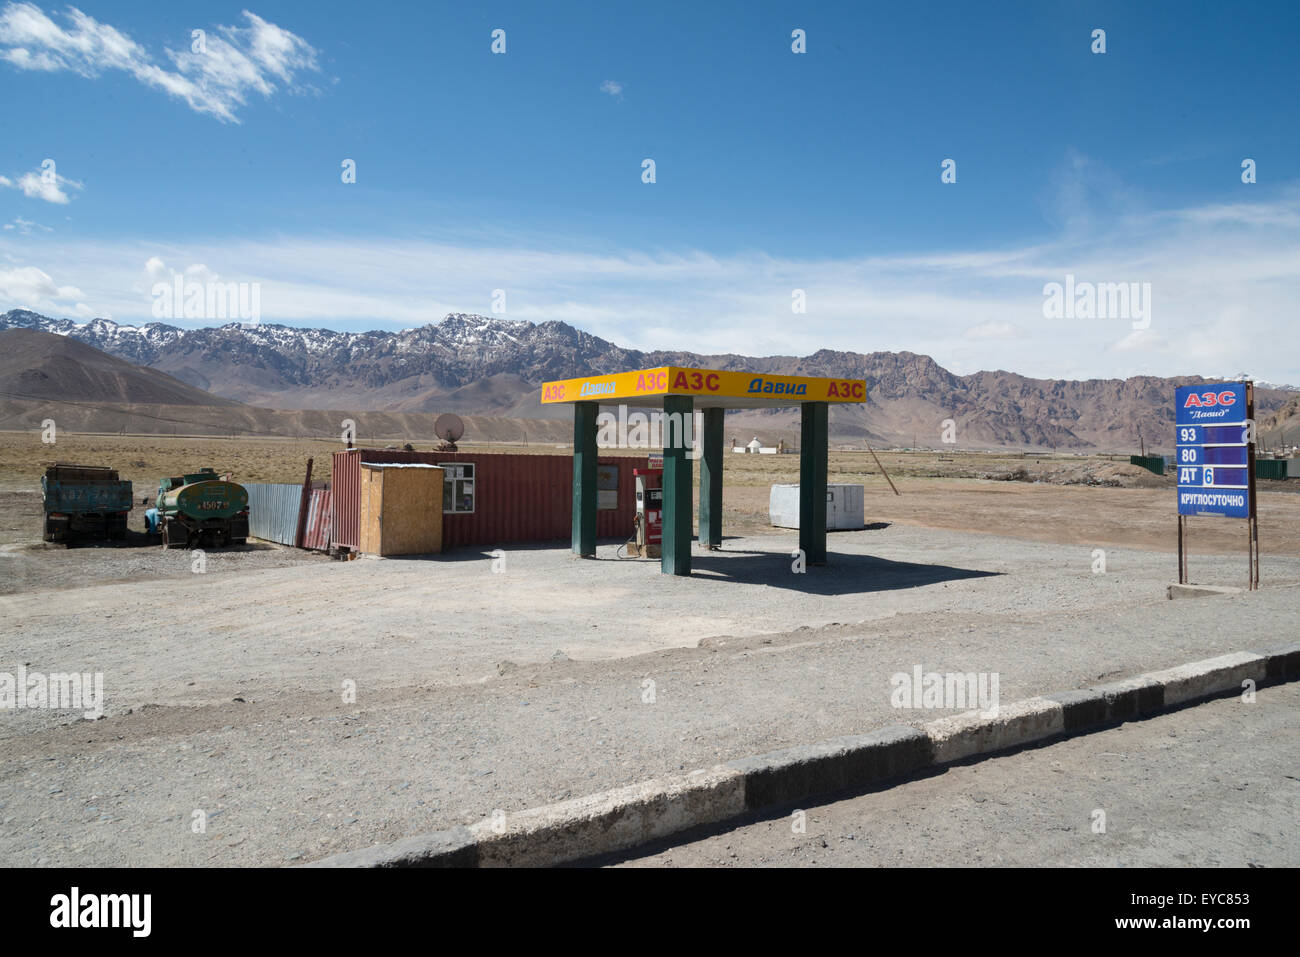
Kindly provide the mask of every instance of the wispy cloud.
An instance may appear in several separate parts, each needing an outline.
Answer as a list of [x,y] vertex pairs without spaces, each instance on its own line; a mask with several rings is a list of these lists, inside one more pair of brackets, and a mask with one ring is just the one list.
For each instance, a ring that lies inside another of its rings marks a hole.
[[48,168],[28,172],[20,175],[16,181],[4,176],[0,176],[0,187],[20,189],[27,197],[61,205],[68,204],[71,198],[67,190],[80,190],[84,188],[84,184],[76,180],[72,180],[57,173],[52,165]]
[[600,85],[600,90],[605,93],[620,100],[622,99],[623,87],[621,83],[613,80],[606,80]]
[[998,339],[1002,340],[1024,338],[1027,334],[1024,329],[1012,323],[1000,321],[989,321],[967,328],[962,334],[965,339]]
[[165,50],[174,70],[160,66],[144,47],[119,30],[70,6],[63,16],[63,27],[33,3],[12,1],[0,9],[0,59],[25,71],[69,71],[90,79],[112,70],[123,71],[142,83],[185,102],[192,109],[227,122],[239,122],[237,114],[251,93],[269,97],[281,87],[293,90],[301,73],[318,70],[317,52],[306,40],[245,10],[243,26],[219,26],[192,37],[189,51]]
[[53,309],[57,312],[66,310],[78,318],[90,318],[93,312],[85,301],[85,294],[73,285],[58,285],[49,274],[36,267],[19,267],[10,269],[0,268],[0,294],[14,304],[37,311]]
[[23,235],[30,235],[34,230],[42,232],[53,232],[52,228],[36,222],[24,219],[16,216],[13,222],[3,224],[3,230],[16,230]]
[[[1243,368],[1274,381],[1300,382],[1300,357],[1276,345],[1294,339],[1300,272],[1300,191],[1281,191],[1251,202],[1129,216],[1109,234],[1092,233],[997,250],[957,250],[921,255],[796,259],[752,253],[721,256],[698,250],[597,252],[535,240],[468,241],[459,233],[435,238],[341,237],[214,238],[201,242],[169,243],[121,240],[108,244],[31,236],[22,244],[0,237],[0,255],[82,288],[95,312],[149,321],[151,275],[171,264],[205,264],[224,281],[261,283],[263,321],[352,329],[403,328],[436,321],[448,311],[491,313],[494,288],[507,291],[507,319],[562,320],[630,348],[803,355],[822,347],[859,351],[904,350],[926,353],[957,373],[1000,367],[1046,378],[1195,373],[1210,375]],[[1043,284],[1064,281],[1067,274],[1088,282],[1151,283],[1151,329],[1138,336],[1124,319],[1045,319]],[[1224,218],[1237,221],[1230,252],[1222,244]],[[792,293],[803,289],[806,313],[792,312]]]

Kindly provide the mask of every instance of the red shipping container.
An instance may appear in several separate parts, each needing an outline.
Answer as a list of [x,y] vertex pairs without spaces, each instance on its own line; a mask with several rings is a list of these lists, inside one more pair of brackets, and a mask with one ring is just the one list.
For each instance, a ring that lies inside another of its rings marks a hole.
[[[474,512],[443,511],[443,549],[467,545],[491,546],[521,542],[568,541],[572,534],[573,460],[572,455],[546,455],[353,449],[333,453],[331,482],[332,516],[331,542],[335,547],[358,549],[361,463],[419,463],[433,465],[464,463],[474,465]],[[597,538],[628,538],[632,536],[635,511],[635,484],[632,469],[648,467],[647,457],[611,456],[598,457],[598,466],[617,466],[617,507],[597,510]]]

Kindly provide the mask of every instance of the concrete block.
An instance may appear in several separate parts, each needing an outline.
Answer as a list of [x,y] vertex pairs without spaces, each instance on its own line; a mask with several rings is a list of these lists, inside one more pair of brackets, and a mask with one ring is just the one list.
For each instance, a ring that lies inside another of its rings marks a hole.
[[1258,684],[1267,678],[1267,659],[1257,653],[1239,652],[1147,674],[1145,677],[1160,682],[1164,688],[1164,704],[1166,708],[1188,701],[1230,691],[1240,691],[1244,680],[1251,679]]
[[478,866],[548,866],[634,847],[693,827],[714,823],[743,814],[745,807],[743,774],[720,765],[715,768],[651,780],[555,804],[508,814],[498,820],[486,819],[468,827],[478,843]]
[[1245,589],[1237,587],[1198,585],[1171,583],[1168,587],[1168,599],[1209,597],[1238,594],[1242,593]]
[[1282,681],[1300,678],[1300,641],[1283,647],[1260,653],[1267,659],[1267,680],[1272,681]]
[[1096,686],[1087,690],[1101,694],[1106,705],[1106,713],[1103,723],[1116,723],[1138,719],[1140,717],[1158,712],[1165,707],[1164,685],[1149,675],[1140,675],[1135,677]]
[[727,763],[725,767],[742,774],[745,782],[745,807],[751,811],[798,802],[820,795],[865,787],[880,781],[905,775],[932,763],[929,740],[924,733],[908,726],[889,726],[868,734],[838,737],[811,745],[785,749]]
[[1103,693],[1096,689],[1085,689],[1060,692],[1044,695],[1045,699],[1058,702],[1063,708],[1063,727],[1066,734],[1107,723],[1109,708],[1108,703]]
[[973,711],[931,722],[924,727],[932,745],[935,764],[947,763],[974,755],[1003,750],[1064,733],[1064,710],[1061,702],[1041,697],[1035,697],[999,708],[996,715],[986,717],[984,712]]

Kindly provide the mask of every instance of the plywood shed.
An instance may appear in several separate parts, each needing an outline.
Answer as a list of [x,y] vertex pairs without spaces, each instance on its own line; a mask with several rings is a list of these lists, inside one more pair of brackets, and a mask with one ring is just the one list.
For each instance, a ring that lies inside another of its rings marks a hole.
[[363,554],[387,556],[439,553],[442,549],[442,527],[444,482],[443,469],[432,465],[411,463],[393,464],[363,463],[361,467],[359,549]]

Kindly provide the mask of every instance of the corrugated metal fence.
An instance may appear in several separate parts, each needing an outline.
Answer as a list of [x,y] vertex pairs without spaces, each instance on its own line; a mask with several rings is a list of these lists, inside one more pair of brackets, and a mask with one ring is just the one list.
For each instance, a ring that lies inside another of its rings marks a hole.
[[330,546],[333,513],[331,491],[326,487],[311,490],[303,547],[314,550],[328,551]]
[[302,484],[281,484],[241,483],[248,492],[249,504],[250,534],[256,538],[285,545],[294,546],[296,539],[302,492]]
[[1166,471],[1166,460],[1164,456],[1150,456],[1130,455],[1130,464],[1139,466],[1152,472],[1157,475],[1164,475]]
[[1288,459],[1256,459],[1256,477],[1261,479],[1284,480],[1288,479]]

